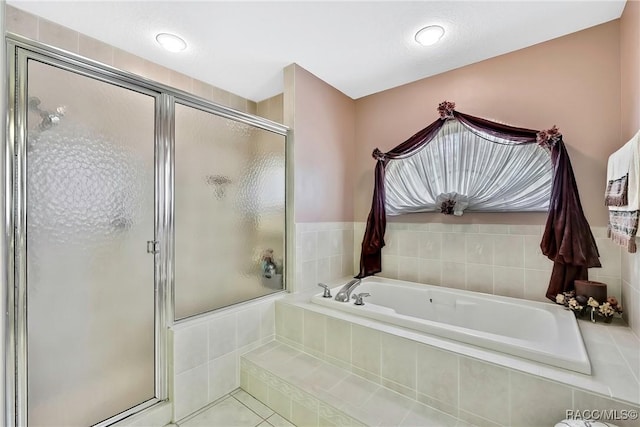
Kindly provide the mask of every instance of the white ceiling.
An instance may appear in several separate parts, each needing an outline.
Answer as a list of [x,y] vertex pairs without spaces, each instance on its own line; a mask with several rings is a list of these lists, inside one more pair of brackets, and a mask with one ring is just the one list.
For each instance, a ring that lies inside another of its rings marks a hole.
[[[229,1],[25,1],[7,0],[10,4],[68,27],[140,56],[255,101],[259,101],[281,92],[283,87],[282,69],[295,62],[354,99],[551,39],[618,18],[623,10],[626,0],[586,1],[427,1],[415,2],[393,1],[251,2]],[[427,47],[419,46],[412,40],[416,30],[431,24],[439,24],[448,31],[438,44]],[[170,32],[182,36],[190,45],[186,51],[175,54],[164,51],[155,44],[154,36],[160,32]]]

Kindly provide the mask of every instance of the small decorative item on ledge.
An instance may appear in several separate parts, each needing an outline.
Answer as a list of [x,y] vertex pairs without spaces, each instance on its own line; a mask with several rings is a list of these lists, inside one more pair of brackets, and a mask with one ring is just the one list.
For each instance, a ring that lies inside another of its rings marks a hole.
[[556,303],[564,306],[571,310],[577,318],[587,314],[592,322],[596,322],[596,316],[604,317],[604,323],[611,323],[614,314],[622,314],[623,310],[616,298],[612,296],[608,297],[604,303],[600,304],[595,298],[582,295],[576,296],[574,291],[558,294],[556,297]]

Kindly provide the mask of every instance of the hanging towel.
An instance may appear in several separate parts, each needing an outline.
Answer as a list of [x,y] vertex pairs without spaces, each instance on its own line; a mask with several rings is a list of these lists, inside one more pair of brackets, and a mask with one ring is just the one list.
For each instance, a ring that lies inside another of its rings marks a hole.
[[640,131],[621,148],[609,157],[607,169],[607,185],[605,195],[605,205],[609,208],[608,237],[618,244],[627,247],[628,252],[636,253],[636,235],[638,228],[640,209]]

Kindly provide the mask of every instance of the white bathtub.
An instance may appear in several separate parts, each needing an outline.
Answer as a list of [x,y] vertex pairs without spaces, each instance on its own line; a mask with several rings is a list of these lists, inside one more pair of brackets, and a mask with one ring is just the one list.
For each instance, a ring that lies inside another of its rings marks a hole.
[[[355,293],[369,292],[371,296],[364,298],[365,306],[355,306],[352,299],[349,303],[338,302],[331,298],[323,298],[321,293],[311,298],[313,302],[325,306],[438,336],[462,342],[585,374],[591,374],[591,365],[574,315],[559,305],[531,301],[376,277],[368,277],[355,289]],[[330,290],[334,297],[342,286]]]

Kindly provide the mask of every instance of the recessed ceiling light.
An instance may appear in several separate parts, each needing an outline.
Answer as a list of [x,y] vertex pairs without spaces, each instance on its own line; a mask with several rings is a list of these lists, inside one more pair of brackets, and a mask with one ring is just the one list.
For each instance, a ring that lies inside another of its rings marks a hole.
[[444,28],[438,25],[432,25],[423,28],[416,33],[415,38],[416,42],[424,46],[432,45],[436,43],[441,39],[445,32]]
[[185,50],[187,46],[186,42],[181,38],[173,34],[165,33],[161,33],[156,36],[156,41],[165,49],[171,52],[179,52]]

